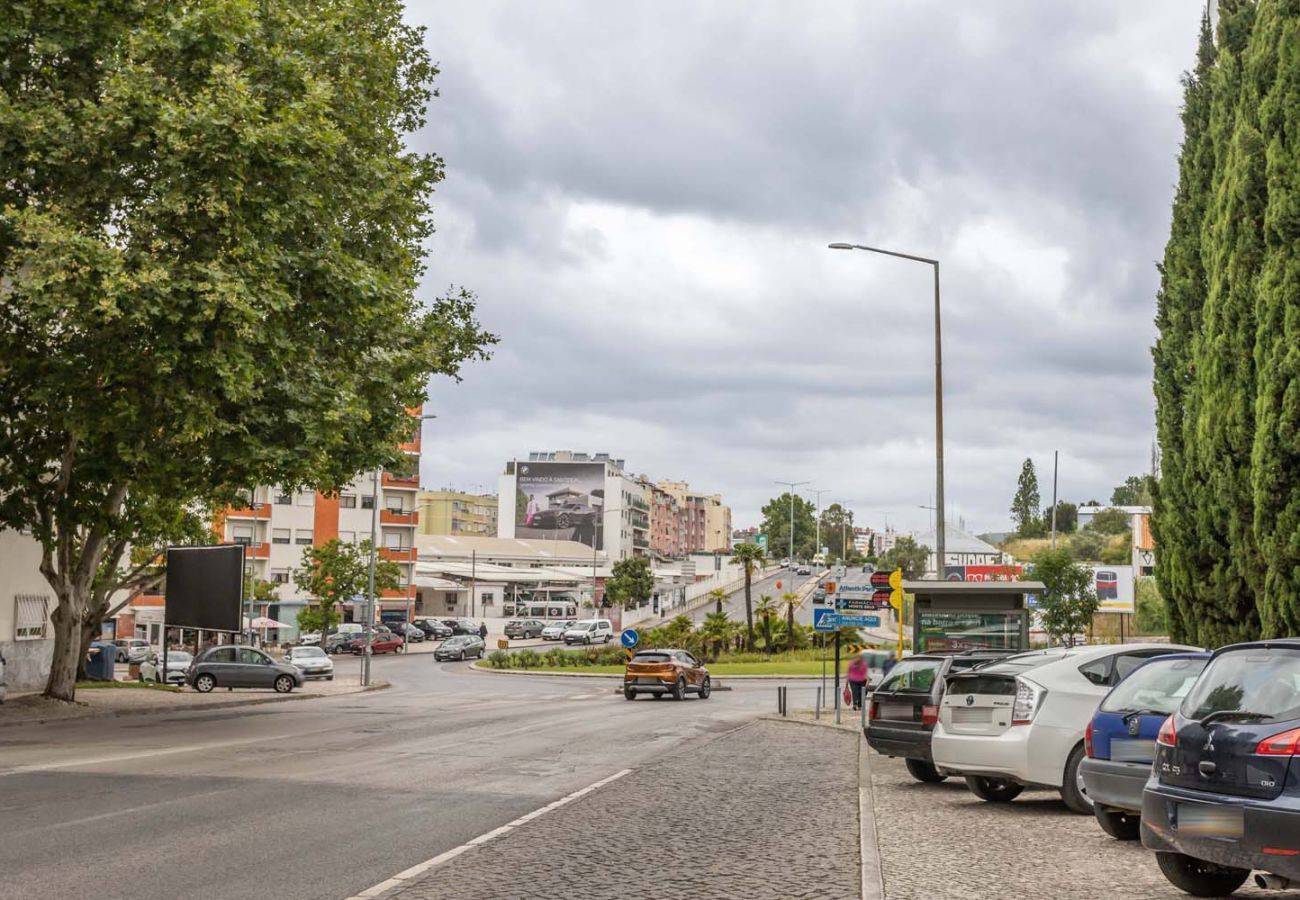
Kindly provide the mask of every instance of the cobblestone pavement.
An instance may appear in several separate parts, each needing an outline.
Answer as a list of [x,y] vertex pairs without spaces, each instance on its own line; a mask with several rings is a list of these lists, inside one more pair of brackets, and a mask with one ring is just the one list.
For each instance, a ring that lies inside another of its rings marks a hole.
[[[1116,841],[1103,833],[1093,818],[1069,813],[1055,791],[1027,791],[1010,804],[990,804],[976,798],[957,777],[937,785],[923,785],[910,778],[902,762],[871,753],[870,761],[878,838],[887,900],[932,900],[1004,897],[1079,900],[1138,898],[1145,900],[1186,900],[1187,896],[1168,883],[1157,867],[1154,855],[1137,843]],[[1251,886],[1242,888],[1236,896],[1271,897],[1277,900],[1300,900],[1300,892],[1263,892]]]
[[651,897],[693,900],[804,898],[857,900],[861,897],[858,813],[858,736],[828,729],[759,721],[644,767],[576,801],[526,823],[435,868],[404,889],[384,896],[409,900],[594,900]]

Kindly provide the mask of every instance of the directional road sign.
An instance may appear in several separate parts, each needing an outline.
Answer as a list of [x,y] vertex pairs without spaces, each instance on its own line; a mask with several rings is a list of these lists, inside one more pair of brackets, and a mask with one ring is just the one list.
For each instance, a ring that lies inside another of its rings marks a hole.
[[876,589],[870,583],[854,583],[850,584],[842,583],[839,586],[839,593],[870,593]]
[[880,628],[880,616],[840,613],[828,609],[814,608],[813,613],[813,622],[815,630],[822,631],[834,631],[839,628],[845,627],[854,628]]
[[862,610],[874,610],[878,608],[874,601],[869,596],[840,596],[835,604],[837,609]]
[[620,633],[620,641],[623,647],[630,650],[636,647],[639,642],[639,634],[634,628],[627,628]]

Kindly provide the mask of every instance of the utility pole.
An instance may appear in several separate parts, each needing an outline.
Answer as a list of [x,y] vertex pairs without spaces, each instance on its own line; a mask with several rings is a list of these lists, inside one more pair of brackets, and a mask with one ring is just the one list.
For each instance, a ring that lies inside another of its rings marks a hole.
[[821,553],[820,530],[820,515],[821,511],[820,504],[820,496],[824,493],[830,492],[830,489],[809,489],[808,492],[816,495],[816,516],[815,520],[816,530],[816,540],[815,553]]
[[365,649],[362,661],[362,685],[368,686],[371,682],[371,668],[373,633],[373,616],[376,604],[375,591],[375,573],[377,550],[377,532],[379,497],[379,486],[381,478],[382,466],[378,466],[373,472],[372,485],[372,523],[369,553],[367,598],[365,622]]
[[1054,549],[1056,545],[1057,523],[1057,493],[1059,458],[1059,450],[1054,452],[1053,488],[1052,501],[1051,530],[1051,547]]
[[797,487],[811,483],[811,481],[788,482],[784,481],[776,480],[775,483],[788,486],[790,494],[790,524],[789,547],[789,561],[792,568],[795,562],[793,536],[794,538],[794,511],[796,492]]

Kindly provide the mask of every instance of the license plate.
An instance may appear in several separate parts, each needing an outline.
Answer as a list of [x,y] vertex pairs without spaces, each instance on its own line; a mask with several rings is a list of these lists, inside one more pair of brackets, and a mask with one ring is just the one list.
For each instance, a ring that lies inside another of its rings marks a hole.
[[1110,757],[1113,761],[1150,763],[1154,757],[1155,747],[1154,740],[1137,740],[1115,739],[1110,742]]
[[1244,830],[1244,821],[1242,809],[1186,804],[1177,804],[1175,830],[1181,834],[1197,837],[1240,838]]
[[914,717],[914,705],[910,703],[882,703],[880,710],[880,718],[894,720],[912,721]]

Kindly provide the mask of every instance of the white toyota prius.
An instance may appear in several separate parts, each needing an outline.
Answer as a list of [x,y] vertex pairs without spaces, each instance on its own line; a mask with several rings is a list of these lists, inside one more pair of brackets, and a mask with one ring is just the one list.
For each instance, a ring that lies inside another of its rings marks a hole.
[[1004,802],[1014,799],[1027,785],[1058,788],[1066,805],[1076,813],[1093,813],[1078,767],[1084,756],[1084,732],[1102,698],[1126,675],[1152,656],[1199,649],[1178,645],[1145,643],[1057,648],[1027,652],[953,676],[942,701],[932,743],[933,764],[944,772],[963,775],[971,791],[985,801]]

